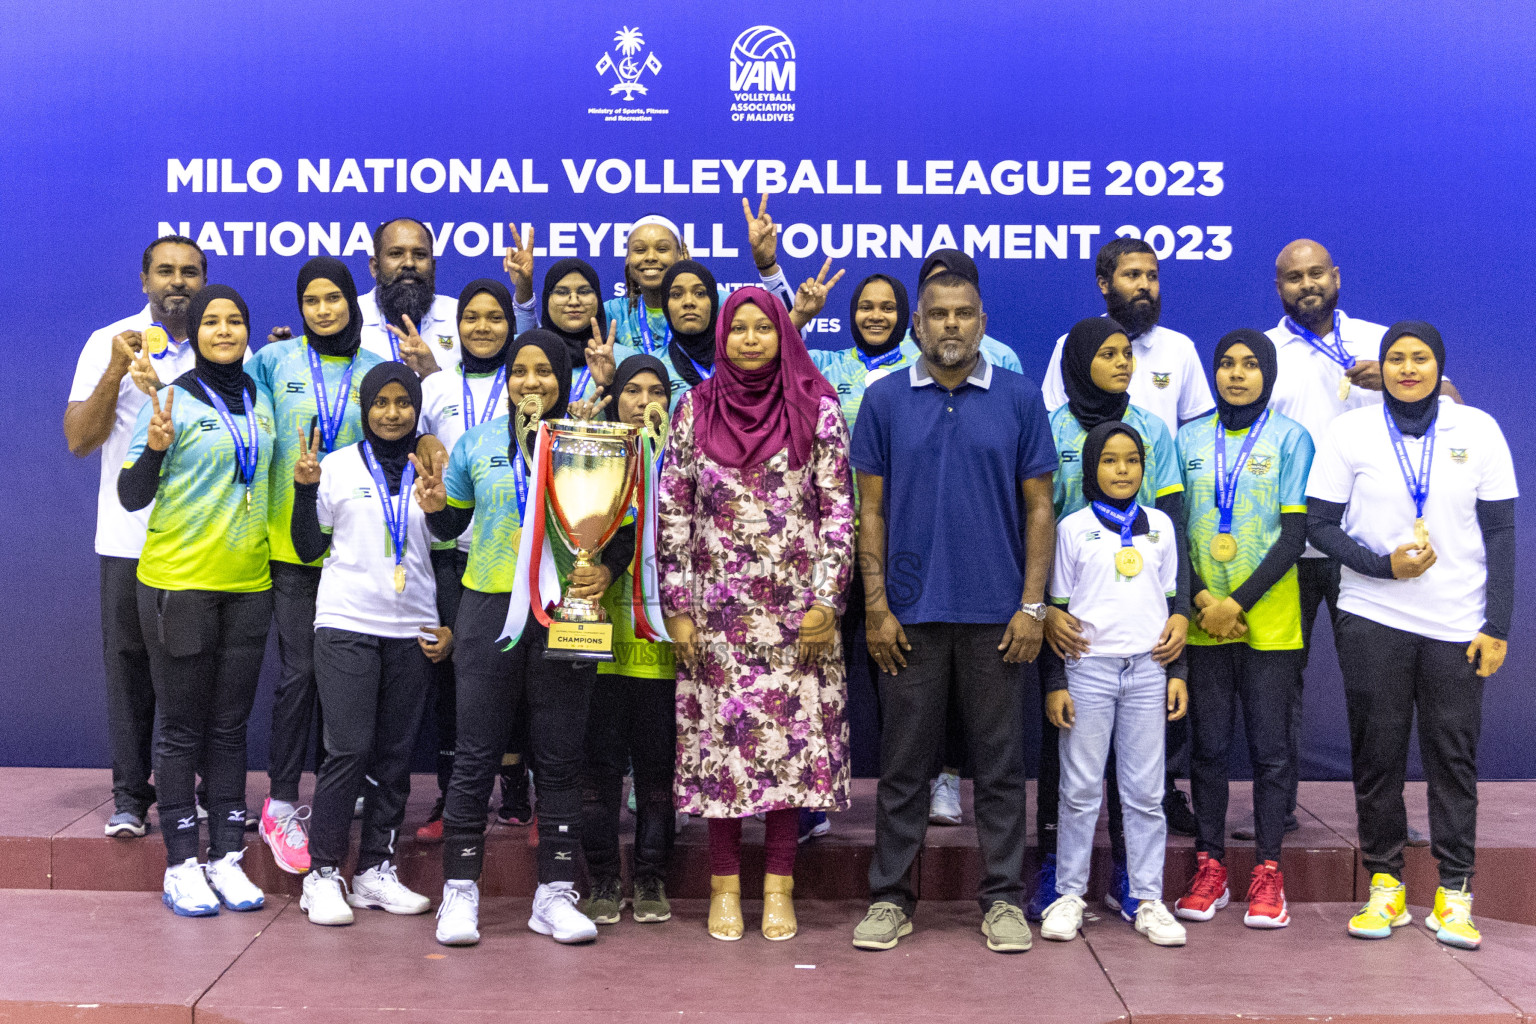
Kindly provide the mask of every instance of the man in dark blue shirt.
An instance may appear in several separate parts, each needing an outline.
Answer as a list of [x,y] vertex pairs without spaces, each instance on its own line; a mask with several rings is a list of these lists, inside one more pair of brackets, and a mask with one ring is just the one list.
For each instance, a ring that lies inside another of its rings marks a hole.
[[927,828],[929,773],[942,740],[948,694],[954,684],[975,772],[975,816],[985,869],[979,895],[989,949],[1022,953],[1032,942],[1022,911],[1025,789],[1021,663],[1034,660],[1040,647],[1054,532],[1052,478],[1057,458],[1041,393],[1034,382],[988,363],[979,351],[987,320],[976,284],[947,271],[922,282],[914,327],[923,358],[868,387],[851,448],[861,496],[859,559],[866,590],[868,650],[881,669],[882,734],[875,849],[870,871],[872,905],[853,935],[859,948],[888,949],[909,932],[916,901],[910,873]]

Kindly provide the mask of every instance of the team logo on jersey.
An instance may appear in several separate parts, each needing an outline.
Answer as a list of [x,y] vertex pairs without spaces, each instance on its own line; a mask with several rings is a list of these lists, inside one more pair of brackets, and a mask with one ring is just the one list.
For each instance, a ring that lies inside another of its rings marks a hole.
[[437,335],[437,340],[440,347],[445,350],[448,350],[452,348],[453,340],[451,336],[445,335]]
[[257,420],[259,428],[269,433],[275,433],[274,424],[270,418],[258,413]]
[[442,407],[441,414],[445,417],[454,417],[459,415],[459,406],[456,404],[449,404]]
[[503,454],[492,456],[489,461],[492,468],[507,468],[510,464],[507,456]]
[[1251,455],[1248,461],[1247,468],[1249,472],[1256,476],[1264,476],[1272,469],[1273,456],[1263,456]]
[[1101,532],[1098,530],[1092,530],[1085,533],[1084,538],[1084,542],[1100,540]]
[[1465,464],[1468,456],[1466,448],[1450,448],[1449,450],[1453,462],[1460,464]]
[[351,496],[352,500],[367,500],[371,501],[373,497],[373,493],[370,487],[364,486],[358,486],[353,489]]
[[1171,372],[1167,373],[1162,373],[1152,372],[1152,381],[1155,388],[1162,389],[1166,389],[1170,386],[1171,380]]
[[306,382],[295,380],[285,382],[285,393],[290,394],[304,394],[307,390],[307,386]]
[[1063,450],[1060,454],[1060,461],[1064,464],[1069,464],[1078,461],[1080,453],[1076,450]]
[[217,421],[210,419],[200,419],[197,424],[198,429],[202,432],[209,432],[219,429]]
[[1149,530],[1147,536],[1150,543],[1155,544],[1159,543],[1160,537],[1160,530]]
[[653,77],[661,71],[662,64],[653,52],[648,53],[642,62],[636,58],[645,45],[642,33],[639,28],[622,27],[614,36],[614,52],[621,58],[615,63],[612,54],[605,52],[596,65],[596,70],[600,76],[606,76],[611,70],[619,80],[610,89],[610,95],[616,95],[622,91],[625,102],[634,102],[635,94],[646,95],[648,90],[641,82],[642,75],[648,70]]

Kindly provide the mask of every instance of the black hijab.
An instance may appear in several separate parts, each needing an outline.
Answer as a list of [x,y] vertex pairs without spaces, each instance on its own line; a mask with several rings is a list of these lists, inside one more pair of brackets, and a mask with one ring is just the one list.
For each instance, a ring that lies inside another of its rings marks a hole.
[[208,305],[216,299],[228,299],[236,305],[245,321],[249,333],[251,325],[247,304],[235,289],[226,285],[210,284],[194,294],[190,301],[187,317],[188,330],[194,345],[195,361],[193,368],[173,381],[199,400],[211,406],[208,392],[218,393],[231,413],[243,414],[246,409],[246,392],[254,402],[256,390],[254,381],[244,372],[242,359],[226,365],[207,359],[197,342],[201,321]]
[[1392,396],[1391,392],[1383,385],[1384,402],[1402,434],[1412,436],[1423,436],[1437,419],[1439,403],[1439,391],[1445,363],[1445,350],[1439,330],[1426,322],[1411,320],[1395,322],[1387,331],[1380,344],[1379,360],[1384,365],[1389,350],[1396,341],[1405,336],[1412,336],[1420,339],[1434,352],[1437,365],[1435,386],[1427,397],[1415,402],[1405,402]]
[[[1079,321],[1068,333],[1061,355],[1061,372],[1070,410],[1083,428],[1090,431],[1105,422],[1121,420],[1130,403],[1128,391],[1116,394],[1104,390],[1094,383],[1091,374],[1091,365],[1103,343],[1114,334],[1125,334],[1124,328],[1110,317],[1094,317]],[[1088,475],[1085,462],[1085,480]]]
[[921,266],[919,277],[919,285],[930,276],[935,267],[941,265],[948,271],[966,278],[979,289],[979,271],[974,259],[958,249],[947,248],[935,251],[927,257]]
[[[896,349],[907,335],[910,321],[909,299],[904,285],[898,280],[885,274],[877,273],[865,278],[854,291],[851,299],[849,324],[852,337],[856,346],[866,357],[877,357]],[[897,305],[896,322],[886,342],[878,346],[868,344],[857,325],[856,317],[860,300],[865,289],[876,280],[885,282],[893,291]]]
[[[720,306],[717,283],[707,268],[694,260],[679,260],[666,270],[662,284],[663,307],[668,324],[672,331],[672,339],[668,347],[671,360],[678,373],[690,387],[696,386],[703,380],[689,359],[706,368],[712,367],[715,359],[716,329]],[[677,277],[685,272],[696,275],[709,293],[710,309],[708,324],[702,331],[692,334],[685,334],[672,322],[668,299],[672,285]]]
[[309,345],[322,355],[349,358],[355,355],[360,345],[363,322],[355,283],[349,269],[339,260],[324,256],[318,256],[309,260],[302,266],[297,279],[297,294],[302,320],[304,295],[307,288],[313,281],[321,279],[329,280],[342,292],[348,304],[349,318],[345,327],[330,336],[317,336],[305,321],[305,336]]
[[665,366],[660,360],[653,356],[641,353],[626,358],[616,369],[614,379],[609,391],[613,399],[604,409],[606,419],[615,422],[619,421],[618,401],[625,387],[633,377],[644,372],[654,373],[669,394],[671,389],[670,378]]
[[[545,420],[563,418],[567,415],[571,386],[571,365],[566,342],[556,333],[543,329],[534,329],[521,333],[505,350],[505,362],[508,372],[508,391],[510,395],[512,370],[517,354],[523,347],[531,345],[540,349],[548,360],[559,385],[559,392],[555,406],[544,410],[541,418]],[[512,402],[508,428],[511,444],[509,448],[509,457],[514,460],[520,459],[521,455],[514,435],[517,420],[516,402]]]
[[[1145,446],[1137,431],[1125,423],[1114,420],[1107,420],[1097,425],[1089,431],[1082,450],[1082,489],[1085,499],[1091,502],[1099,502],[1123,511],[1137,503],[1136,493],[1126,499],[1114,499],[1103,493],[1098,482],[1098,466],[1106,443],[1114,434],[1123,433],[1133,440],[1145,471]],[[1149,521],[1144,509],[1138,508],[1137,516],[1132,528],[1133,536],[1149,532]],[[1120,526],[1095,510],[1095,515],[1104,526],[1119,533]]]
[[566,346],[568,367],[585,366],[585,352],[592,335],[591,324],[586,324],[574,332],[567,332],[556,325],[548,309],[548,303],[558,282],[572,272],[580,273],[590,284],[597,294],[598,302],[596,317],[599,323],[599,330],[606,339],[607,317],[603,304],[603,295],[597,271],[580,258],[565,258],[554,263],[546,273],[539,306],[540,320],[543,330],[561,339]]
[[[415,451],[422,401],[421,386],[416,374],[403,363],[390,361],[377,364],[368,371],[359,388],[359,395],[363,433],[381,467],[391,494],[398,494],[403,472],[410,454]],[[369,411],[383,388],[391,382],[400,383],[404,388],[416,414],[416,422],[408,432],[395,440],[386,440],[375,433],[370,422]]]
[[507,340],[502,349],[490,356],[484,358],[474,355],[463,342],[461,330],[461,363],[465,374],[474,375],[492,374],[505,365],[504,353],[515,329],[515,317],[512,296],[505,285],[493,279],[481,278],[471,282],[461,291],[458,301],[456,324],[462,320],[467,306],[476,295],[482,292],[490,294],[502,309],[508,328]]
[[1257,359],[1262,377],[1262,387],[1259,396],[1247,405],[1231,405],[1216,388],[1218,415],[1226,430],[1235,432],[1247,429],[1260,418],[1269,403],[1277,371],[1276,351],[1273,342],[1262,332],[1251,329],[1237,329],[1221,337],[1216,348],[1213,361],[1213,373],[1219,367],[1223,355],[1233,346],[1239,344],[1246,345]]

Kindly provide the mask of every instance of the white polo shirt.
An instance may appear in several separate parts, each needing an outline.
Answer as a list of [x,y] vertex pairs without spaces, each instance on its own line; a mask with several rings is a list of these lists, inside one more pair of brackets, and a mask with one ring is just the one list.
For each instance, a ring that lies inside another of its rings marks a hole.
[[395,562],[381,502],[358,445],[354,444],[324,456],[316,506],[321,527],[331,532],[331,545],[324,561],[316,599],[315,628],[330,627],[384,638],[415,638],[423,626],[438,626],[435,580],[430,554],[432,538],[424,514],[412,495],[407,497],[408,523],[404,563],[407,573],[405,590],[397,594],[393,584]]
[[[1188,336],[1160,325],[1155,326],[1131,342],[1136,362],[1128,392],[1132,403],[1156,415],[1167,425],[1170,436],[1176,435],[1181,423],[1200,417],[1214,409],[1215,405],[1199,356],[1192,341]],[[1042,390],[1048,410],[1052,411],[1067,403],[1061,368],[1061,358],[1067,334],[1057,340],[1042,383]]]
[[[1440,398],[1424,518],[1438,559],[1422,576],[1409,580],[1369,578],[1343,567],[1338,608],[1392,627],[1440,641],[1470,642],[1485,621],[1486,555],[1476,513],[1476,502],[1516,499],[1518,491],[1510,450],[1496,421],[1484,411]],[[1387,430],[1384,409],[1379,405],[1347,411],[1332,421],[1312,466],[1306,494],[1310,497],[1348,505],[1342,527],[1354,539],[1376,554],[1387,554],[1413,539],[1415,509]],[[1417,471],[1425,439],[1404,436],[1409,462]]]
[[[494,375],[464,377],[461,364],[459,368],[430,375],[421,382],[423,407],[420,419],[420,432],[434,434],[450,453],[460,438],[469,428],[510,413],[504,385],[492,409],[491,394],[495,381]],[[474,423],[466,421],[464,396],[466,379],[474,407]],[[472,533],[472,522],[458,538],[458,550],[469,552]]]
[[[445,371],[454,370],[460,363],[460,344],[457,319],[457,301],[455,297],[437,294],[427,316],[416,327],[419,335],[431,351],[439,368]],[[376,287],[358,298],[364,326],[361,333],[361,347],[374,353],[384,360],[397,360],[396,350],[397,340],[387,329],[378,307]]]
[[1172,522],[1164,512],[1142,505],[1148,517],[1149,532],[1133,537],[1133,546],[1143,555],[1143,570],[1133,577],[1122,576],[1116,569],[1115,558],[1122,545],[1118,529],[1104,526],[1089,505],[1063,518],[1057,525],[1057,540],[1051,594],[1053,601],[1066,598],[1068,612],[1080,620],[1091,657],[1130,657],[1151,652],[1169,616],[1167,598],[1174,595],[1177,583],[1178,559]]
[[[99,480],[95,550],[98,555],[138,559],[144,546],[147,523],[154,504],[132,513],[122,507],[116,488],[140,410],[150,399],[133,384],[131,375],[125,374],[119,384],[114,423],[100,450],[101,462]],[[153,321],[148,303],[140,312],[91,333],[79,357],[69,396],[69,402],[86,401],[96,389],[111,362],[113,337],[127,330],[144,331]],[[150,360],[160,380],[167,384],[194,366],[195,345],[171,341],[162,356]]]

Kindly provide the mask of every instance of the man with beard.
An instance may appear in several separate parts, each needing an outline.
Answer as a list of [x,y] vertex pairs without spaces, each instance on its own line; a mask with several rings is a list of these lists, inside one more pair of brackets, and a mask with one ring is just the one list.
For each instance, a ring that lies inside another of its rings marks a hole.
[[157,239],[143,252],[140,282],[149,304],[137,313],[98,330],[89,337],[78,360],[63,425],[69,450],[81,458],[100,448],[101,460],[95,543],[101,570],[100,596],[110,738],[112,746],[114,813],[104,829],[107,836],[144,837],[147,811],[156,794],[149,780],[156,703],[136,603],[137,568],[151,507],[128,513],[118,499],[117,483],[147,391],[169,383],[193,366],[196,345],[187,343],[190,299],[206,282],[206,256],[191,238],[169,235]]
[[422,223],[412,218],[398,218],[381,224],[374,233],[374,253],[368,266],[377,283],[374,289],[358,298],[364,322],[361,346],[385,359],[405,362],[422,378],[440,369],[454,370],[461,360],[457,320],[457,297],[435,294],[435,262],[433,233]]
[[[1106,304],[1108,315],[1125,328],[1134,348],[1135,366],[1129,391],[1131,402],[1159,416],[1174,435],[1181,424],[1210,413],[1215,405],[1200,359],[1190,337],[1160,325],[1160,287],[1158,259],[1148,243],[1135,238],[1116,238],[1101,247],[1096,258],[1096,280]],[[1062,381],[1061,356],[1066,334],[1058,339],[1046,372],[1043,388],[1046,405],[1052,411],[1068,402]]]
[[975,819],[984,866],[979,896],[989,948],[1002,953],[1027,951],[1032,938],[1023,914],[1023,848],[1026,841],[1022,663],[1036,659],[1043,635],[1044,597],[1055,537],[1052,485],[1057,459],[1045,408],[1032,381],[994,368],[980,352],[986,321],[979,290],[970,278],[947,270],[921,283],[915,326],[921,359],[867,387],[850,448],[861,494],[858,553],[864,583],[869,653],[880,667],[883,714],[875,848],[870,870],[871,906],[852,936],[855,947],[890,950],[911,928],[916,899],[911,870],[928,828],[929,774],[941,746],[951,686],[956,690],[965,739],[975,766]]

